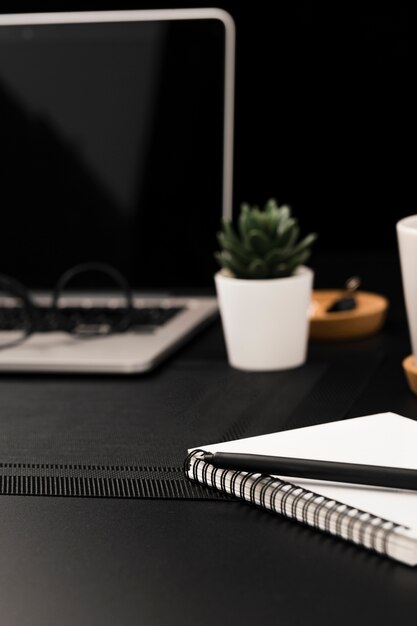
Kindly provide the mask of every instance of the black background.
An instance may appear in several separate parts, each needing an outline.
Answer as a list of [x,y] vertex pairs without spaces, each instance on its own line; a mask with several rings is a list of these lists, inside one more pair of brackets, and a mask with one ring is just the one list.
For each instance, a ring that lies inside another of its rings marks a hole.
[[[384,6],[345,2],[326,4],[297,0],[292,2],[241,4],[226,1],[217,3],[233,15],[237,28],[235,209],[242,200],[262,204],[269,196],[275,196],[280,203],[289,203],[299,217],[303,231],[316,230],[320,237],[316,245],[317,253],[335,250],[396,252],[395,221],[401,217],[416,212],[416,99],[414,95],[416,59],[416,20],[408,7],[394,2]],[[194,0],[178,4],[158,2],[68,2],[64,3],[30,2],[0,3],[1,12],[106,9],[136,9],[196,6],[208,5]]]

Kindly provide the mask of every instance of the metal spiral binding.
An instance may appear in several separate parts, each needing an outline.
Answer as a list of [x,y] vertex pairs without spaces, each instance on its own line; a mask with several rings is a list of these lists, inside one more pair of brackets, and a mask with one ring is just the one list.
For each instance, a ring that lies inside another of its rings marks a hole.
[[389,542],[392,535],[398,528],[407,529],[405,527],[323,496],[314,492],[271,476],[234,470],[220,469],[204,461],[200,456],[203,450],[194,450],[188,455],[184,465],[184,470],[187,477],[208,487],[214,487],[220,491],[297,521],[371,549],[377,553],[388,554]]

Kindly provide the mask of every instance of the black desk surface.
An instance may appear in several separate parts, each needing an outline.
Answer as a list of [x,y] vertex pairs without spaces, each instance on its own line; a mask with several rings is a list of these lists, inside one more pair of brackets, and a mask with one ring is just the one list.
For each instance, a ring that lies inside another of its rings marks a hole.
[[[302,624],[415,624],[417,611],[417,570],[373,554],[365,550],[238,502],[165,500],[140,500],[21,497],[2,496],[0,505],[0,623],[5,626],[128,626],[142,624],[147,626],[206,625],[215,623],[247,625],[273,623],[287,626]],[[392,315],[383,334],[368,340],[344,345],[312,345],[309,356],[310,361],[340,357],[340,350],[358,363],[371,355],[384,352],[385,357],[346,410],[348,416],[392,410],[417,418],[417,399],[407,389],[401,370],[401,358],[410,352],[402,312]],[[204,363],[213,368],[226,360],[219,323],[214,324],[164,365]],[[109,385],[118,385],[118,380],[105,379]],[[13,376],[13,383],[18,385],[19,377]]]

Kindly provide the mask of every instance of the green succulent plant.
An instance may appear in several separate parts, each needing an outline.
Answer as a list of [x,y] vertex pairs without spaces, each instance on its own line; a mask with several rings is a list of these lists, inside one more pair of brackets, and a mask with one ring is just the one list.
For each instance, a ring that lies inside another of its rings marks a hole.
[[222,229],[217,235],[221,250],[215,255],[221,267],[230,271],[236,278],[253,279],[269,279],[291,276],[298,266],[303,263],[310,257],[311,247],[317,236],[314,232],[299,240],[300,233],[297,219],[291,215],[291,207],[283,205],[279,207],[275,199],[270,199],[266,204],[263,210],[256,206],[252,207],[245,203],[241,205],[241,210],[238,222],[238,231],[235,230],[230,220],[223,220]]

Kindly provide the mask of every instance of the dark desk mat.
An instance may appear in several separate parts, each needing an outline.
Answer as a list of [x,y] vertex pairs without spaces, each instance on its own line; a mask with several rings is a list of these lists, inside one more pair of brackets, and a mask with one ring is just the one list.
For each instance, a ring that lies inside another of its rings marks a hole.
[[115,378],[5,377],[0,382],[0,494],[23,495],[164,498],[205,498],[216,499],[225,497],[186,480],[181,473],[186,448],[294,427],[294,417],[310,415],[313,407],[317,414],[317,396],[323,399],[330,417],[337,420],[347,411],[369,375],[376,357],[352,363],[335,364],[314,362],[296,370],[265,374],[250,374],[233,370],[223,363],[170,365],[151,375],[135,378]]

